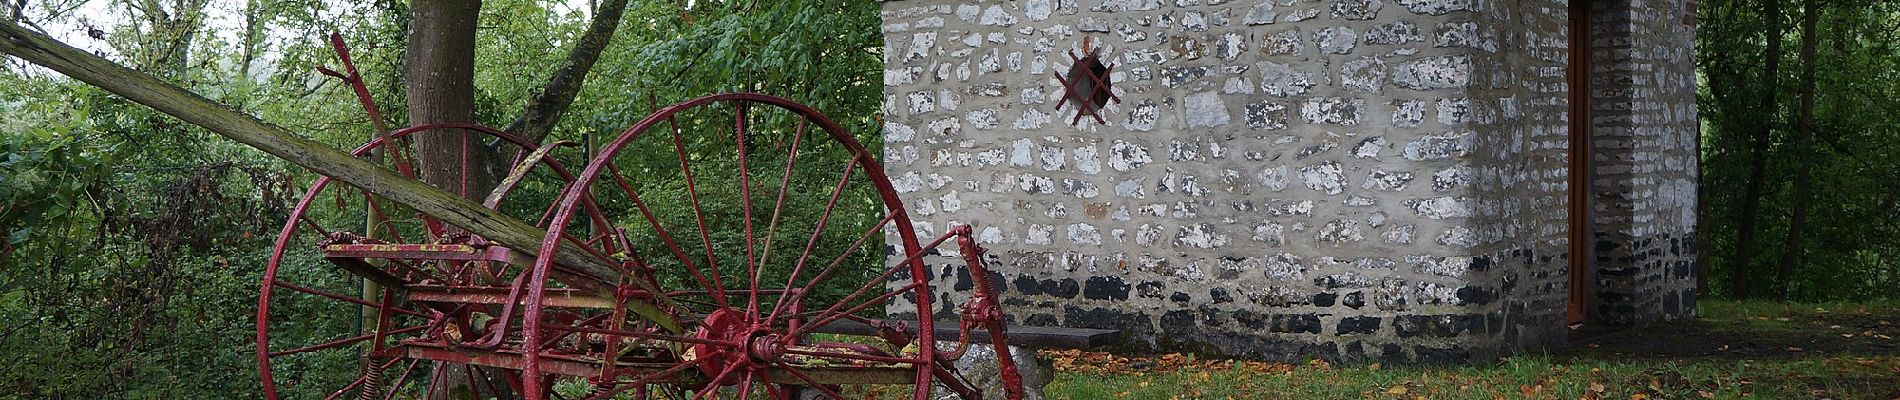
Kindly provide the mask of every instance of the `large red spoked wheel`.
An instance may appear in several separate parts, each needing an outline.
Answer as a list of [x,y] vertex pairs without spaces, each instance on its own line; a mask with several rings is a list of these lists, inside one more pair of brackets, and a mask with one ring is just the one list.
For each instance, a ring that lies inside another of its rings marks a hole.
[[[936,384],[967,398],[981,397],[951,367],[945,350],[938,350],[932,318],[955,315],[934,296],[922,255],[951,238],[950,234],[923,244],[875,156],[836,123],[808,107],[781,98],[752,94],[721,94],[694,99],[659,110],[605,145],[563,196],[535,265],[530,292],[544,294],[528,306],[527,314],[571,315],[567,324],[548,317],[525,321],[524,343],[542,343],[527,360],[524,388],[529,399],[543,398],[538,382],[584,368],[569,359],[599,363],[584,374],[598,399],[627,391],[636,397],[791,398],[796,390],[816,391],[829,398],[864,398],[846,384],[904,384],[915,400],[927,399]],[[541,278],[565,268],[555,263],[556,252],[577,251],[569,221],[586,216],[585,201],[591,195],[613,228],[594,231],[587,253],[612,255],[611,262],[627,272],[613,310],[565,305],[551,294],[567,289],[557,280]],[[913,305],[891,312],[918,319],[918,327],[892,327],[879,321],[894,298]],[[872,324],[881,334],[849,337],[816,333],[828,325]],[[628,303],[655,306],[644,326],[629,325]],[[638,290],[640,284],[685,290]]]
[[[518,373],[503,369],[471,367],[468,363],[411,357],[415,350],[502,347],[519,339],[507,333],[521,311],[504,304],[510,292],[519,292],[528,257],[448,228],[435,219],[368,196],[364,191],[323,178],[316,179],[290,215],[268,260],[258,303],[256,342],[263,388],[267,398],[346,398],[355,399],[511,397],[520,392]],[[383,163],[414,179],[412,136],[477,132],[463,137],[476,147],[484,136],[501,139],[508,148],[517,149],[514,172],[484,200],[484,205],[528,221],[546,221],[554,210],[550,202],[573,176],[561,165],[518,137],[487,127],[467,124],[439,124],[400,129],[353,150],[361,158],[378,152]],[[374,229],[364,229],[366,213],[381,216]],[[465,387],[474,393],[448,393],[447,387]]]

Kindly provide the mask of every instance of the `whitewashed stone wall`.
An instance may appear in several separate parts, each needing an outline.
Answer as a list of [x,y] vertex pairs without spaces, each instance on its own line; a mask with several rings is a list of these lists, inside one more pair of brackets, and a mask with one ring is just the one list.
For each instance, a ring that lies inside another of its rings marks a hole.
[[[926,239],[956,224],[974,224],[1005,286],[1006,307],[1016,323],[1122,329],[1134,348],[1183,350],[1271,359],[1468,360],[1562,341],[1566,250],[1566,2],[1549,0],[913,0],[885,2],[885,165]],[[1625,149],[1693,142],[1693,79],[1664,70],[1686,71],[1692,31],[1661,23],[1672,11],[1624,11],[1639,18],[1657,18],[1656,32],[1680,37],[1645,50],[1657,90],[1629,101],[1658,122],[1632,123]],[[1053,73],[1068,73],[1071,51],[1080,55],[1085,37],[1115,69],[1110,79],[1120,102],[1071,126],[1074,102],[1057,109],[1063,90]],[[1676,162],[1670,178],[1618,174],[1597,184],[1616,188],[1668,186],[1668,195],[1644,194],[1643,214],[1693,208],[1694,151],[1656,150],[1656,156]],[[1648,230],[1601,239],[1614,242],[1665,236],[1693,243],[1693,214],[1671,214]],[[960,303],[970,284],[967,270],[941,259],[937,270],[948,304]]]

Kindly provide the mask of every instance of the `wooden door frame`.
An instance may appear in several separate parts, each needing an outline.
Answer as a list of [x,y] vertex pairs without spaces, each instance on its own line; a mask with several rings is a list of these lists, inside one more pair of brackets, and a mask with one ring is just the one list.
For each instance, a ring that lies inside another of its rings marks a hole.
[[1594,173],[1591,161],[1590,80],[1590,0],[1571,0],[1568,7],[1569,59],[1566,71],[1569,91],[1568,206],[1569,244],[1566,323],[1574,327],[1588,320],[1590,277],[1594,269],[1593,241],[1590,196]]

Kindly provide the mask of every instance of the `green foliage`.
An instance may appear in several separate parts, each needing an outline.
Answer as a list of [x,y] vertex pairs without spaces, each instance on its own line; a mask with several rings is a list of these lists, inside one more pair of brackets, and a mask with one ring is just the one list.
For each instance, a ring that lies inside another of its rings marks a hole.
[[[291,165],[69,79],[12,63],[0,76],[0,265],[0,341],[10,362],[0,373],[0,398],[255,398],[260,396],[253,341],[258,285],[271,243],[293,199],[315,177]],[[550,141],[605,142],[661,105],[711,93],[748,90],[787,97],[829,114],[877,155],[880,41],[876,2],[700,2],[690,11],[673,2],[636,2],[629,7],[619,31]],[[188,36],[156,32],[141,8],[114,6],[104,20],[111,57],[273,123],[341,148],[354,148],[371,135],[371,125],[346,84],[314,73],[316,65],[340,70],[325,36],[340,31],[390,125],[403,126],[402,58],[408,14],[406,2],[293,2],[212,3],[177,17],[226,14],[237,19],[239,35],[199,25]],[[476,116],[488,126],[506,125],[546,80],[594,13],[557,3],[506,0],[485,2],[478,40]],[[696,174],[701,174],[714,258],[728,269],[744,257],[736,158],[726,124],[687,121]],[[808,143],[796,170],[768,265],[787,266],[798,256],[819,208],[849,157],[836,148]],[[274,304],[271,336],[292,343],[316,343],[356,334],[355,312],[331,303],[285,300]],[[784,160],[786,117],[761,115],[758,124],[781,127],[759,131],[747,169],[754,179],[752,209],[762,249]],[[858,175],[832,219],[833,232],[821,236],[813,262],[829,261],[883,215]],[[706,252],[680,190],[660,172],[643,173],[636,181],[691,252]],[[308,248],[297,248],[285,270],[312,287],[347,293],[358,281],[311,256]],[[355,361],[342,351],[283,361],[278,368],[310,381],[334,382],[355,372]],[[503,205],[512,215],[537,215],[562,189],[543,170],[532,176]],[[878,234],[844,260],[839,282],[864,282],[882,261],[884,235]],[[671,150],[638,148],[620,161],[623,169],[680,172]],[[623,198],[606,200],[615,223],[639,235],[639,248],[653,249],[657,239]],[[33,8],[26,18],[47,26],[80,21],[67,10]],[[361,220],[360,215],[328,211],[312,218],[342,227]],[[572,150],[555,154],[576,173],[587,160]],[[698,287],[672,267],[667,287]],[[208,23],[203,19],[179,18],[163,30]],[[168,46],[181,46],[188,57],[166,56]],[[784,270],[774,268],[765,279],[784,279]],[[728,279],[728,287],[744,287],[744,279]]]
[[[1884,2],[1821,2],[1815,69],[1815,132],[1811,147],[1795,146],[1802,61],[1796,56],[1801,37],[1798,27],[1803,4],[1782,0],[1781,15],[1763,15],[1763,2],[1725,1],[1705,2],[1700,9],[1696,54],[1701,83],[1697,106],[1702,123],[1702,197],[1705,202],[1699,228],[1707,239],[1701,250],[1713,293],[1726,296],[1735,293],[1727,283],[1738,272],[1750,274],[1758,295],[1785,288],[1792,299],[1815,301],[1900,297],[1900,207],[1896,207],[1896,180],[1900,180],[1900,154],[1891,150],[1900,139],[1891,134],[1900,121],[1900,77],[1900,7]],[[1795,170],[1804,164],[1812,169],[1815,189],[1804,232],[1796,247],[1785,246],[1795,192],[1792,187]],[[1766,168],[1760,212],[1744,216],[1741,203],[1753,195],[1744,190],[1756,161]],[[1740,222],[1747,217],[1758,221],[1752,265],[1736,266]],[[1791,281],[1781,282],[1776,275],[1778,261],[1791,250],[1801,258]],[[1779,19],[1783,41],[1780,53],[1766,54],[1769,20]],[[1764,71],[1765,57],[1780,57],[1779,85],[1770,86]],[[1770,133],[1765,154],[1757,161],[1754,132],[1765,124]],[[1761,109],[1766,95],[1780,98],[1776,109]]]
[[[0,317],[11,322],[0,333],[0,347],[7,348],[14,367],[0,371],[9,395],[38,398],[114,393],[131,398],[167,398],[196,393],[249,393],[247,369],[200,370],[193,365],[200,362],[240,365],[249,358],[236,350],[249,341],[239,333],[249,330],[245,311],[254,309],[255,269],[265,238],[257,234],[282,207],[284,172],[250,157],[217,157],[242,153],[233,146],[208,143],[204,133],[85,87],[53,91],[5,93],[7,97],[48,96],[54,99],[15,102],[29,106],[8,110],[8,125],[0,135],[0,224],[10,239],[0,246]],[[63,82],[14,76],[6,80],[17,88],[66,86]],[[204,154],[206,158],[184,157],[180,154]]]

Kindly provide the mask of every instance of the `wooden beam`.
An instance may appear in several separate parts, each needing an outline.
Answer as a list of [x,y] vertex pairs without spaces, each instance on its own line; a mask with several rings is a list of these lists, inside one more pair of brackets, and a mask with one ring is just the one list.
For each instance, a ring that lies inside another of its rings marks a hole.
[[[304,167],[405,205],[525,254],[537,255],[546,232],[525,222],[421,182],[401,176],[394,171],[354,158],[339,150],[292,133],[285,129],[229,109],[213,101],[144,73],[124,67],[8,21],[0,21],[0,51],[77,79]],[[596,259],[570,244],[568,249],[556,253],[556,261],[586,276],[608,283],[620,282],[623,274],[603,260]],[[651,304],[637,300],[629,304],[635,311],[673,330],[679,328],[678,321]],[[652,293],[664,293],[647,284],[645,279],[629,279]]]

